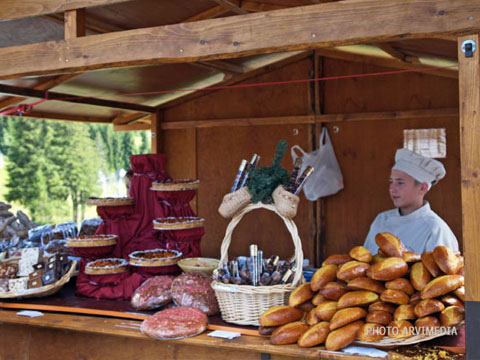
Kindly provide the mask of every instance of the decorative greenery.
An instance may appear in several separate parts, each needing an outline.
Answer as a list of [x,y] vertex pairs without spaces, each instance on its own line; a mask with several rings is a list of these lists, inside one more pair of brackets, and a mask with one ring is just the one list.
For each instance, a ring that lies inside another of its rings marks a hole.
[[278,185],[287,185],[289,180],[289,172],[279,165],[282,160],[288,145],[287,141],[281,140],[278,144],[273,161],[271,166],[262,166],[249,172],[249,177],[247,181],[247,185],[252,196],[252,204],[261,201],[264,203],[272,203],[272,194]]

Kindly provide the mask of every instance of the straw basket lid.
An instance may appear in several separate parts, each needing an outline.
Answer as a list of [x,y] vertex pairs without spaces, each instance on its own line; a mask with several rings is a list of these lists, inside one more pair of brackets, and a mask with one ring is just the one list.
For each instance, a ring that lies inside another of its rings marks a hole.
[[299,283],[303,281],[302,267],[303,263],[303,254],[301,242],[296,225],[293,220],[287,218],[279,214],[274,205],[268,205],[261,203],[256,203],[248,205],[237,213],[232,219],[227,227],[225,235],[221,247],[221,257],[218,268],[222,268],[224,264],[228,261],[228,251],[231,241],[233,231],[245,214],[256,209],[266,209],[274,212],[281,217],[292,237],[295,249],[295,261],[297,265],[297,269],[292,283],[268,286],[258,286],[225,284],[214,280],[211,285],[215,292],[221,311],[222,319],[227,322],[243,325],[259,325],[258,320],[261,314],[272,306],[287,304],[289,295]]

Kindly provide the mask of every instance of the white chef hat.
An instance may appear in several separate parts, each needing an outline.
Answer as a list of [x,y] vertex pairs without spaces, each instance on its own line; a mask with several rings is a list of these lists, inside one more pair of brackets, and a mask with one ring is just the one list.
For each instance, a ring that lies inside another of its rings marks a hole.
[[392,169],[399,170],[404,172],[412,177],[420,183],[426,182],[428,185],[428,189],[435,184],[445,176],[446,170],[441,162],[431,158],[426,157],[404,148],[396,150],[395,160],[396,162]]

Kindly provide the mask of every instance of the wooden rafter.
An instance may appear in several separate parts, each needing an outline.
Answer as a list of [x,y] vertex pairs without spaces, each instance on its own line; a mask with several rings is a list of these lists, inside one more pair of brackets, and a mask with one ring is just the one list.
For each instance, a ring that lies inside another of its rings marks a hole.
[[[307,12],[304,6],[265,13],[258,13],[191,23],[187,26],[179,24],[104,34],[73,39],[63,42],[47,42],[0,49],[0,79],[64,71],[81,71],[102,68],[160,63],[189,62],[232,58],[245,55],[337,46],[349,44],[377,42],[388,39],[402,39],[450,34],[472,33],[480,30],[480,23],[469,20],[469,18],[480,18],[480,3],[467,0],[428,0],[407,3],[402,0],[383,2],[368,0],[348,0],[337,3],[310,5]],[[296,36],[285,36],[292,33]]]
[[182,21],[183,22],[193,22],[208,19],[214,18],[221,15],[225,14],[231,10],[219,5],[200,13],[190,17]]
[[378,43],[374,45],[376,46],[394,58],[400,61],[408,63],[412,63],[419,64],[420,62],[418,58],[418,57],[409,56],[404,53],[401,51],[391,46],[390,44],[386,43]]
[[117,117],[112,120],[113,125],[130,125],[137,122],[141,122],[150,123],[151,115],[152,114],[136,113],[129,113],[131,114],[117,116]]
[[7,0],[2,0],[0,8],[0,20],[8,20],[49,14],[62,12],[70,10],[99,6],[109,5],[128,1],[132,0],[41,0],[29,1]]
[[[217,61],[205,62],[201,62],[197,63],[208,68],[214,69],[219,71],[228,73],[233,74],[242,74],[250,70],[250,69],[246,68],[242,66],[227,62],[228,61],[215,60]],[[191,63],[194,64],[196,63]]]
[[[91,116],[82,116],[69,114],[53,113],[37,111],[33,111],[27,114],[22,114],[22,117],[26,118],[39,119],[55,120],[70,121],[87,122],[96,123],[104,123],[109,124],[111,121],[111,119],[101,117]],[[9,114],[9,116],[17,116],[14,114]]]
[[236,13],[237,14],[243,15],[244,14],[249,14],[247,13],[249,12],[242,8],[237,5],[232,1],[226,0],[210,0]]
[[86,35],[85,19],[85,9],[78,9],[73,10],[69,10],[65,11],[64,16],[64,36],[65,40],[74,39],[72,38],[82,37]]

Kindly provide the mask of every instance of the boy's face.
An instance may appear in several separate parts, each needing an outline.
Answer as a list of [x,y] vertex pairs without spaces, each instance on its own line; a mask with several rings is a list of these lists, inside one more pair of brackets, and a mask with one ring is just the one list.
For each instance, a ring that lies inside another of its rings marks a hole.
[[392,168],[391,172],[389,192],[395,207],[399,208],[408,212],[415,210],[423,205],[423,198],[428,189],[427,183],[416,183],[415,179],[407,174],[399,170],[393,170]]

